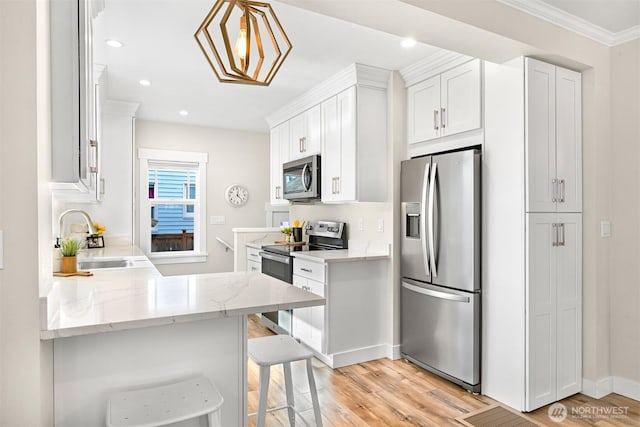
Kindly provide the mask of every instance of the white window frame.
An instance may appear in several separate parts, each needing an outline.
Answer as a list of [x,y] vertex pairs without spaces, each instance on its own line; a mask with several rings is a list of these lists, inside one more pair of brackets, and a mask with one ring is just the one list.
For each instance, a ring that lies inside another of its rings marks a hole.
[[[154,264],[162,264],[206,262],[207,258],[206,245],[207,238],[206,221],[206,172],[208,160],[208,153],[138,148],[139,168],[139,245],[141,249]],[[151,252],[151,218],[149,214],[152,204],[157,204],[157,199],[149,199],[148,190],[148,172],[152,163],[165,163],[169,168],[173,165],[183,168],[187,166],[197,169],[196,194],[196,200],[191,199],[194,203],[194,249],[190,251]]]
[[[191,194],[190,189],[192,185],[194,185],[193,183],[188,182],[183,184],[183,189],[184,199],[191,200],[190,196]],[[185,219],[189,219],[194,218],[194,212],[188,212],[187,208],[188,204],[185,204],[183,208],[183,218]],[[195,186],[197,192],[197,184],[196,182]],[[195,212],[195,208],[194,206],[194,210]]]

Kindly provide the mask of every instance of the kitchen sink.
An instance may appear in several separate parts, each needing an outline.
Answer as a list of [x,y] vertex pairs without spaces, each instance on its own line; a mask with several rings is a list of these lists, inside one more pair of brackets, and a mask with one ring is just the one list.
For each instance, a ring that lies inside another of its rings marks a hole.
[[131,261],[127,259],[111,259],[107,260],[100,260],[78,261],[78,269],[81,270],[99,269],[108,268],[125,268],[131,266]]
[[134,257],[127,257],[79,258],[77,264],[78,270],[88,270],[111,269],[120,269],[143,268],[153,267],[153,264],[145,257],[136,256]]

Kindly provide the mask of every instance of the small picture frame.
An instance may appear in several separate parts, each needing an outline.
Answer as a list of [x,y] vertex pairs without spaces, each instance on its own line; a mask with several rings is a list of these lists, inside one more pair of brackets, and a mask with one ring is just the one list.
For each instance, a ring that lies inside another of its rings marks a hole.
[[104,248],[104,241],[103,236],[91,236],[87,237],[87,248],[91,249],[92,248]]

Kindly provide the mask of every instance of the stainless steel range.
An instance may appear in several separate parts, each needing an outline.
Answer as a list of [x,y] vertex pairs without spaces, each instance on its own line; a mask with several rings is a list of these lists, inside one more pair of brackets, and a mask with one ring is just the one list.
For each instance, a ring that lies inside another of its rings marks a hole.
[[[302,251],[331,250],[348,249],[347,226],[345,222],[323,221],[309,222],[304,228],[304,232],[308,237],[308,244],[303,246],[279,245],[271,245],[263,246],[260,254],[262,258],[262,273],[279,279],[292,285],[293,279],[293,259],[295,252]],[[263,324],[273,331],[280,334],[291,334],[292,316],[292,310],[282,310],[275,312],[262,313]]]

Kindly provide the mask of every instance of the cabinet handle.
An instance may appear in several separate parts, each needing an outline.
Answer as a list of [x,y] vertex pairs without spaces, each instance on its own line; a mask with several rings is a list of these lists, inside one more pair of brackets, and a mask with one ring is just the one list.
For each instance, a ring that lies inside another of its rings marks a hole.
[[306,271],[304,272],[312,273],[312,270],[310,269],[305,268],[301,268],[301,271]]
[[559,224],[561,239],[558,244],[557,246],[565,246],[565,230],[564,223],[560,223],[562,224]]
[[552,227],[553,235],[552,245],[553,247],[558,246],[558,224],[556,223],[552,223]]
[[437,130],[439,129],[438,122],[438,109],[434,110],[433,123],[434,121],[434,130],[438,131]]
[[557,202],[557,179],[553,179],[552,182],[553,187],[553,191],[552,202]]
[[302,137],[304,138],[301,138],[302,146],[302,151],[305,152],[307,151],[306,141],[306,137]]
[[445,108],[443,107],[441,107],[441,111],[440,120],[442,129],[446,128],[445,127]]
[[559,181],[560,191],[560,197],[559,202],[565,203],[565,183],[564,179]]
[[98,173],[98,168],[99,160],[98,158],[99,154],[98,145],[98,141],[96,140],[90,140],[90,147],[93,151],[93,159],[94,163],[90,168],[90,172],[93,173]]
[[299,152],[301,153],[303,152],[302,139],[303,138],[299,138]]
[[336,194],[340,194],[341,193],[340,186],[340,177],[336,177]]

